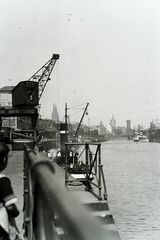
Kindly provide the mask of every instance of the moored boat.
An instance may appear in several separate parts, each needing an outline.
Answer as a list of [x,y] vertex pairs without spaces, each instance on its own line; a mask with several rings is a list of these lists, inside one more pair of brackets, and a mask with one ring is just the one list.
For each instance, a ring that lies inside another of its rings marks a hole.
[[138,135],[134,137],[134,142],[149,142],[149,140],[147,136],[145,135]]
[[139,142],[139,137],[137,136],[135,137],[134,138],[134,142]]
[[139,141],[144,142],[149,142],[149,139],[146,137],[148,136],[142,135],[139,136]]

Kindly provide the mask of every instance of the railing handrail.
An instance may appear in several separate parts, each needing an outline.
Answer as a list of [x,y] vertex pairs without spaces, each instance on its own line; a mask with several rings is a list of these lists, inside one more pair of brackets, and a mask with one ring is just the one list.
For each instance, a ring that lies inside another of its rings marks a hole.
[[[95,221],[88,211],[82,208],[82,206],[76,201],[78,201],[72,193],[67,191],[66,187],[58,182],[57,183],[56,173],[54,172],[53,165],[47,162],[48,158],[39,153],[37,154],[25,145],[24,150],[24,158],[31,176],[31,183],[32,189],[27,189],[33,191],[27,195],[30,196],[32,193],[33,207],[33,211],[29,217],[33,219],[28,219],[28,222],[32,222],[34,238],[26,238],[29,240],[48,240],[46,236],[50,235],[50,239],[56,240],[59,238],[55,235],[51,238],[53,232],[50,227],[43,226],[42,221],[44,224],[48,217],[54,224],[54,216],[56,212],[67,232],[67,239],[74,240],[108,240],[114,240],[115,238],[111,233],[104,230],[101,226],[99,220]],[[43,237],[40,236],[39,230],[37,230],[37,226],[42,227]],[[46,216],[46,211],[48,216],[43,222],[43,216]],[[38,193],[38,199],[37,196],[37,191]],[[43,229],[45,227],[48,229]],[[33,221],[36,220],[36,222]]]

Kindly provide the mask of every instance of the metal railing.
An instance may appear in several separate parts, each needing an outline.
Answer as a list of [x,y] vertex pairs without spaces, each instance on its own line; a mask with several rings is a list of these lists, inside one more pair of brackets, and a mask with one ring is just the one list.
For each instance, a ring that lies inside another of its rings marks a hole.
[[[69,183],[77,181],[76,176],[73,179],[74,173],[83,173],[82,178],[79,178],[80,182],[83,182],[86,186],[86,190],[90,192],[98,198],[98,200],[102,200],[102,189],[103,191],[103,196],[106,201],[107,199],[107,191],[106,184],[103,171],[103,166],[101,163],[101,144],[99,143],[66,143],[65,167],[65,181],[66,185]],[[68,153],[72,148],[79,149],[79,151],[76,165],[74,161],[74,155],[73,158],[73,163],[74,164],[70,163],[70,158],[68,157]],[[84,155],[83,162],[83,167],[81,164],[81,160],[82,154]],[[72,168],[70,168],[70,165],[72,165]]]
[[[49,159],[42,153],[36,153],[28,147],[24,145],[24,216],[24,231],[25,239],[30,240],[56,240],[60,239],[77,240],[110,240],[117,239],[112,233],[112,231],[105,231],[101,226],[100,222],[95,220],[90,214],[88,210],[82,207],[72,195],[62,183],[58,181],[59,178],[56,172],[55,173],[54,163],[49,162]],[[59,225],[63,231],[63,238],[60,237],[62,236],[58,231],[59,227],[56,227],[59,221]]]

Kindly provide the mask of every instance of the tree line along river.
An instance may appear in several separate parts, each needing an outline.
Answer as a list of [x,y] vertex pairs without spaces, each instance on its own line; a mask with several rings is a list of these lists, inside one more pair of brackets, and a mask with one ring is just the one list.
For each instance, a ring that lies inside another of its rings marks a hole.
[[114,218],[118,230],[122,240],[159,240],[160,238],[160,143],[142,142],[137,143],[130,140],[118,140],[116,141],[109,141],[102,144],[102,163],[104,167],[104,170],[107,187],[109,206]]

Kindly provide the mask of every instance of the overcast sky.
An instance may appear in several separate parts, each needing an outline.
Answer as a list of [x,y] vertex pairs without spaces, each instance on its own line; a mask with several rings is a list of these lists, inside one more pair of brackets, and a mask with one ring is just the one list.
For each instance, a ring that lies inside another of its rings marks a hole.
[[[51,58],[53,53],[60,53],[60,58],[51,75],[51,80],[47,85],[40,101],[41,105],[40,115],[44,118],[51,118],[53,102],[56,102],[60,115],[63,120],[65,102],[67,102],[69,108],[89,102],[89,114],[87,117],[91,125],[98,124],[102,121],[109,130],[109,122],[112,116],[116,118],[117,126],[126,126],[126,120],[130,118],[132,127],[141,124],[147,127],[151,121],[160,118],[160,32],[159,24],[160,22],[160,1],[152,0],[103,0],[99,1],[93,0],[28,0],[24,1],[20,0],[1,0],[0,7],[0,15],[1,19],[0,30],[0,87],[12,85],[17,85],[19,81],[27,80],[41,67]],[[80,120],[81,115],[75,114],[71,120]]]

